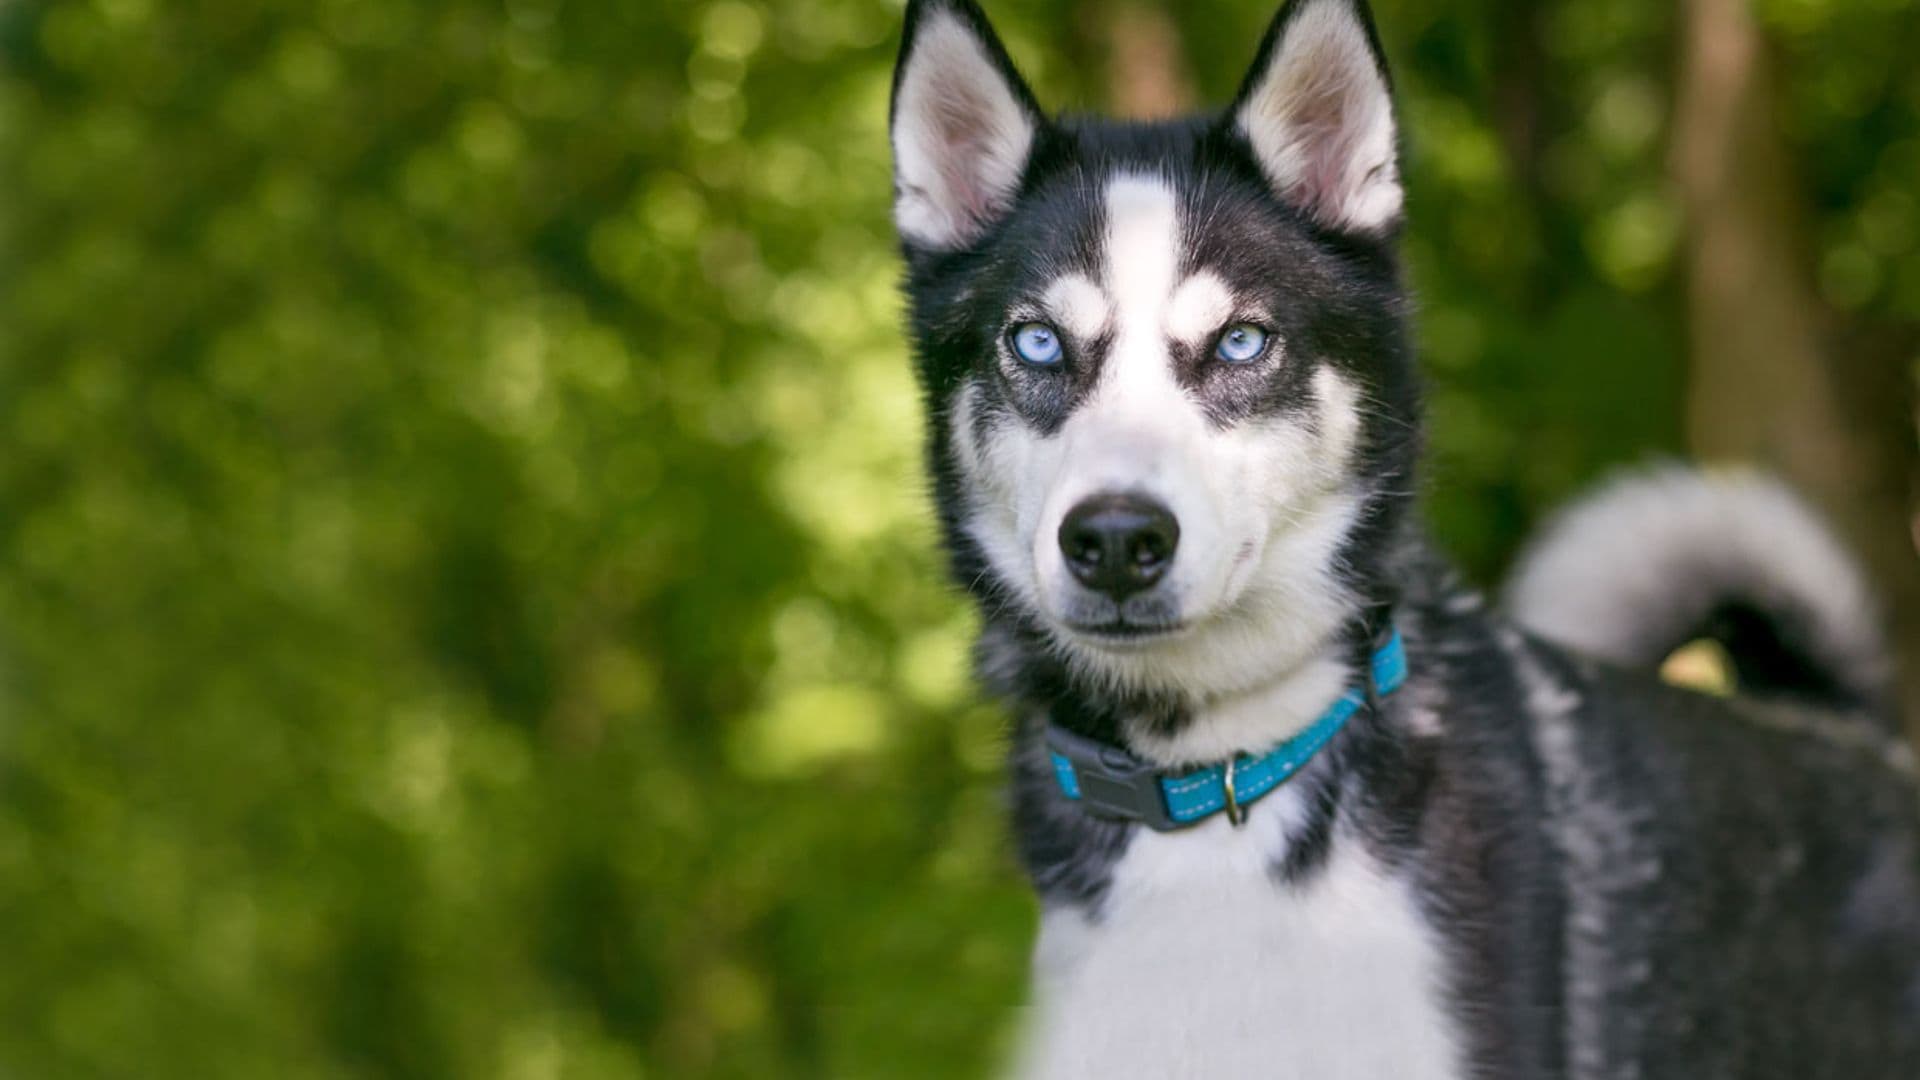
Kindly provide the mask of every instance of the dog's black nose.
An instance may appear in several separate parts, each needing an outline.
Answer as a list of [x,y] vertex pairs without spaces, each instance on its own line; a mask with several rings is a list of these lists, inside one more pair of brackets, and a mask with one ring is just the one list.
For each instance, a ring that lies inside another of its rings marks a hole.
[[1179,524],[1171,512],[1159,502],[1136,495],[1101,495],[1084,500],[1066,515],[1057,537],[1070,572],[1082,585],[1118,600],[1153,586],[1171,565],[1179,537]]

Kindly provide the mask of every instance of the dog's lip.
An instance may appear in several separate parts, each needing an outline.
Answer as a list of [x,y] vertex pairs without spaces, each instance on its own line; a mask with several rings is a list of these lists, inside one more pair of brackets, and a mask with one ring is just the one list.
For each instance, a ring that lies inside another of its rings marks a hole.
[[1068,623],[1067,627],[1074,635],[1104,646],[1129,646],[1149,644],[1178,635],[1187,629],[1189,624],[1179,621],[1147,623],[1130,622],[1125,620],[1111,620],[1101,623]]

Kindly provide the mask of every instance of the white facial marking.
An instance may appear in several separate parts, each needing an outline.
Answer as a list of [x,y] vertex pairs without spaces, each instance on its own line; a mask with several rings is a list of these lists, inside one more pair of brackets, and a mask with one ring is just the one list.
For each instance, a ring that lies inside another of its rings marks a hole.
[[1351,464],[1349,459],[1357,448],[1361,429],[1360,395],[1355,387],[1331,368],[1323,367],[1315,373],[1313,382],[1319,402],[1318,416],[1324,428],[1324,455],[1319,463],[1326,474],[1325,479],[1331,481]]
[[1172,337],[1190,345],[1199,344],[1217,334],[1235,314],[1234,294],[1214,272],[1203,270],[1191,276],[1179,285],[1169,302],[1166,319],[1166,332]]
[[1034,122],[973,31],[954,13],[942,10],[929,14],[917,30],[897,94],[892,132],[897,191],[895,209],[896,226],[905,238],[936,250],[970,241],[988,221],[1005,209],[1017,187],[1035,131]]
[[[1110,182],[1106,192],[1107,227],[1104,300],[1109,301],[1113,336],[1092,397],[1071,416],[1061,432],[1062,456],[1048,517],[1056,524],[1078,502],[1097,493],[1139,493],[1165,496],[1169,468],[1178,464],[1176,450],[1205,424],[1197,405],[1174,380],[1160,318],[1172,289],[1179,256],[1179,226],[1176,193],[1159,178],[1123,174]],[[1051,535],[1037,540],[1042,564],[1064,571]]]
[[1112,317],[1112,307],[1106,295],[1098,285],[1084,275],[1068,274],[1055,281],[1042,296],[1042,304],[1056,325],[1083,341],[1094,340],[1105,332]]
[[[1355,603],[1338,572],[1339,552],[1363,505],[1349,470],[1362,423],[1358,390],[1329,366],[1315,370],[1312,417],[1281,413],[1218,426],[1175,372],[1174,339],[1210,333],[1235,316],[1233,291],[1217,271],[1203,268],[1181,279],[1185,238],[1178,193],[1163,178],[1121,173],[1104,190],[1104,262],[1096,276],[1067,275],[1051,283],[1040,302],[1051,319],[1075,337],[1105,341],[1096,382],[1056,431],[1042,432],[1010,411],[982,418],[990,399],[984,384],[968,384],[950,406],[951,441],[967,501],[964,526],[1015,600],[1039,614],[1071,666],[1085,679],[1185,694],[1194,720],[1170,736],[1127,722],[1137,752],[1165,763],[1215,759],[1235,750],[1263,750],[1311,723],[1352,677],[1329,647]],[[1090,496],[1124,493],[1155,500],[1179,522],[1179,542],[1167,574],[1155,587],[1119,602],[1079,585],[1066,566],[1057,535],[1066,514]],[[1123,645],[1101,637],[1097,627],[1122,619],[1173,626],[1149,640]]]
[[1404,200],[1397,170],[1396,131],[1390,94],[1364,30],[1347,0],[1318,0],[1292,18],[1276,51],[1235,119],[1239,129],[1248,139],[1274,188],[1332,225],[1366,231],[1379,229],[1398,217]]
[[1180,253],[1181,236],[1177,194],[1165,180],[1152,176],[1123,174],[1110,181],[1106,194],[1108,225],[1106,241],[1106,277],[1125,324],[1149,337],[1159,324],[1152,317],[1166,305],[1175,285]]
[[1110,180],[1105,190],[1104,293],[1110,303],[1112,337],[1091,396],[1068,418],[1059,435],[1058,463],[1031,543],[1040,589],[1071,622],[1070,608],[1081,602],[1082,589],[1070,578],[1056,538],[1060,521],[1079,503],[1096,495],[1129,494],[1157,500],[1174,514],[1182,534],[1172,570],[1157,591],[1165,601],[1190,611],[1218,604],[1230,559],[1210,557],[1221,546],[1220,520],[1204,491],[1205,444],[1214,434],[1198,402],[1176,380],[1164,327],[1180,264],[1182,238],[1178,195],[1168,182],[1157,176],[1121,173]]

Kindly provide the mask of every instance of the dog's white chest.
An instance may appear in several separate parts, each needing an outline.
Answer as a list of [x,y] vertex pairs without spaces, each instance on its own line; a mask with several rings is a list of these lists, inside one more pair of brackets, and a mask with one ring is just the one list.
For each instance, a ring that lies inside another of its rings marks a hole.
[[1094,925],[1072,909],[1046,913],[1036,951],[1036,1010],[1022,1065],[1025,1076],[1055,1078],[1260,1076],[1269,1078],[1437,1080],[1461,1076],[1457,1040],[1445,1008],[1438,941],[1403,885],[1389,877],[1353,837],[1337,838],[1327,866],[1298,889],[1276,885],[1268,869],[1284,820],[1294,812],[1284,791],[1262,804],[1245,830],[1234,830],[1221,818],[1183,834],[1137,836],[1118,866],[1103,917]]

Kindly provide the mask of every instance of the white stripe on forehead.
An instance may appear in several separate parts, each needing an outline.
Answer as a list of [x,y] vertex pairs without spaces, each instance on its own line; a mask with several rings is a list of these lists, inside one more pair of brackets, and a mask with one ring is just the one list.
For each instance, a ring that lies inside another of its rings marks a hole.
[[1180,226],[1177,195],[1163,178],[1124,173],[1111,180],[1106,192],[1107,232],[1105,249],[1107,285],[1120,315],[1122,334],[1140,330],[1143,319],[1152,318],[1148,328],[1158,331],[1158,317],[1174,289],[1179,263]]
[[1123,173],[1110,181],[1107,194],[1106,280],[1123,336],[1133,335],[1137,350],[1150,338],[1162,344],[1161,355],[1165,361],[1164,338],[1172,337],[1192,346],[1219,331],[1234,313],[1234,294],[1216,272],[1203,269],[1182,280],[1179,275],[1184,241],[1179,198],[1170,183],[1157,177]]
[[1115,331],[1112,346],[1101,369],[1100,391],[1084,411],[1086,421],[1099,426],[1102,417],[1121,418],[1129,440],[1148,431],[1158,431],[1160,440],[1183,425],[1179,403],[1187,399],[1174,377],[1164,323],[1168,303],[1177,283],[1182,243],[1177,193],[1163,177],[1122,173],[1109,180],[1105,200],[1107,214],[1103,277],[1113,307]]
[[1171,360],[1164,320],[1180,269],[1180,218],[1178,197],[1168,180],[1155,176],[1123,172],[1107,179],[1103,193],[1104,225],[1103,264],[1098,271],[1105,333],[1111,341],[1099,366],[1094,392],[1074,411],[1061,432],[1067,449],[1058,488],[1061,514],[1073,502],[1095,492],[1123,490],[1159,491],[1167,499],[1165,469],[1177,458],[1173,451],[1207,428],[1198,403],[1179,385]]

